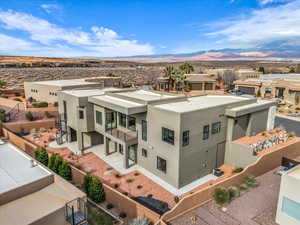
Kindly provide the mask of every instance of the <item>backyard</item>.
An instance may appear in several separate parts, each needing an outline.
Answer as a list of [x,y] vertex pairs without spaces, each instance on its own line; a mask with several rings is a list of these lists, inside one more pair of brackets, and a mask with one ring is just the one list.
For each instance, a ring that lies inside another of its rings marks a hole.
[[92,204],[93,203],[87,202],[88,220],[89,225],[111,225],[116,224],[119,222],[116,220],[112,217],[97,207]]

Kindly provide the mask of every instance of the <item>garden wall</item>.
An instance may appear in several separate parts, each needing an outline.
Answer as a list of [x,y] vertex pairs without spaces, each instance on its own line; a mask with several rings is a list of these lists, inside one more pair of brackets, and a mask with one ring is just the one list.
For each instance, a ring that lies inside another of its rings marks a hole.
[[[128,217],[132,218],[141,217],[145,217],[154,222],[159,221],[160,215],[154,212],[135,201],[119,192],[108,185],[103,183],[103,185],[106,195],[106,201],[112,204],[121,211],[126,212]],[[2,128],[4,136],[8,138],[11,143],[12,143],[31,156],[34,157],[34,153],[38,147],[36,145],[21,137],[16,135],[12,132],[6,128]],[[71,166],[72,172],[72,180],[76,185],[80,185],[83,183],[84,177],[87,174],[73,166]]]
[[45,129],[54,128],[55,126],[55,119],[44,119],[46,120],[33,121],[23,122],[19,122],[3,123],[3,127],[6,128],[11,131],[17,133],[23,132],[27,133],[34,128],[38,130],[41,128],[47,128]]
[[211,200],[212,200],[213,192],[216,187],[227,187],[242,183],[244,181],[244,177],[248,174],[251,174],[255,176],[259,176],[281,165],[281,160],[283,156],[290,158],[295,158],[300,156],[300,138],[294,136],[294,138],[285,143],[279,144],[273,147],[273,151],[261,156],[255,163],[248,166],[242,172],[232,176],[209,187],[207,187],[181,199],[181,201],[171,210],[162,216],[161,219],[166,222],[169,222],[186,213],[206,203]]
[[3,106],[9,108],[13,108],[17,105],[19,106],[19,110],[23,110],[24,112],[25,108],[26,108],[24,103],[10,99],[0,97],[0,109],[2,105]]

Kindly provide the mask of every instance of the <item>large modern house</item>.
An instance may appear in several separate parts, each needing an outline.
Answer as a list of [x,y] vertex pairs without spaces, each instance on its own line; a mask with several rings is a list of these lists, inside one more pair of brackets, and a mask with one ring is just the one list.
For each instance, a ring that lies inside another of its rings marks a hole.
[[121,84],[121,77],[90,77],[88,78],[75,79],[65,80],[52,80],[44,81],[28,82],[24,82],[24,90],[26,99],[32,99],[38,101],[45,101],[49,103],[54,103],[58,101],[57,96],[57,92],[62,90],[83,89],[99,88],[115,86],[119,87]]
[[86,200],[86,195],[81,191],[71,184],[52,172],[48,169],[38,164],[31,158],[10,143],[1,144],[0,151],[0,224],[5,225],[56,225],[79,224],[85,224],[87,221],[87,217],[85,204]]
[[99,90],[90,90],[82,91],[76,90],[59,92],[60,134],[58,138],[59,142],[67,141],[73,144],[76,153],[80,154],[87,151],[102,152],[104,157],[113,154],[119,155],[123,159],[119,162],[126,169],[134,165],[138,165],[176,188],[180,188],[212,172],[213,168],[218,167],[224,163],[225,152],[227,143],[244,136],[251,136],[268,129],[272,129],[274,117],[273,110],[275,103],[268,101],[260,101],[256,99],[227,95],[205,95],[192,97],[135,89],[124,89],[106,88]]

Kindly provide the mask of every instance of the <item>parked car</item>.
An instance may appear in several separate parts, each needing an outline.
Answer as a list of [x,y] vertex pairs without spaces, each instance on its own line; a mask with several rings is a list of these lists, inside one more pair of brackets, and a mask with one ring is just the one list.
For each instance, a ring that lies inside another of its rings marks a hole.
[[242,95],[243,94],[240,90],[236,89],[232,89],[234,90],[230,90],[229,93],[233,95]]

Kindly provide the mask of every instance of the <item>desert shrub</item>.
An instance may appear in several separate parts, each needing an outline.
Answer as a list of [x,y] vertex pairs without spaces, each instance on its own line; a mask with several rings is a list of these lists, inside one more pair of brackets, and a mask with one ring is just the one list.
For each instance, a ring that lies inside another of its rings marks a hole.
[[89,183],[88,192],[88,197],[89,197],[94,201],[97,203],[100,203],[104,201],[105,199],[105,194],[104,189],[100,180],[100,179],[94,176],[93,175]]
[[188,86],[184,86],[183,89],[184,92],[190,92],[190,88]]
[[126,180],[127,183],[131,183],[135,180],[129,178],[129,179]]
[[238,190],[243,191],[247,190],[248,188],[249,187],[245,184],[238,184],[237,183],[236,188],[238,188]]
[[135,171],[134,176],[139,176],[140,175],[137,171],[136,173]]
[[111,73],[109,73],[105,76],[108,77],[118,77],[118,75]]
[[48,164],[48,168],[52,170],[53,170],[54,164],[56,157],[57,154],[52,154],[49,159]]
[[124,195],[128,196],[130,194],[127,192],[123,192]]
[[57,173],[59,173],[59,168],[63,162],[63,160],[61,156],[60,155],[56,155],[55,161],[54,162],[53,169],[52,170]]
[[177,204],[180,200],[178,196],[175,196],[174,198],[174,202]]
[[31,105],[35,108],[44,108],[48,107],[48,103],[44,101],[43,102],[35,103],[34,103]]
[[72,178],[72,173],[70,165],[68,162],[64,161],[59,167],[58,170],[58,174],[62,177],[67,180],[71,180]]
[[114,208],[113,204],[109,203],[106,205],[107,210],[108,209],[109,210],[113,208]]
[[150,225],[150,221],[146,218],[137,218],[133,219],[133,220],[130,225]]
[[128,215],[124,212],[120,212],[119,217],[122,218],[126,218],[127,216]]
[[143,186],[142,185],[138,185],[137,188],[138,189],[142,189]]
[[243,168],[242,167],[239,167],[235,168],[233,172],[235,173],[239,173],[243,171]]
[[33,121],[34,119],[34,118],[33,114],[29,111],[25,114],[25,116],[28,121]]
[[230,201],[234,198],[239,197],[240,196],[240,192],[238,188],[236,187],[229,187],[228,189]]
[[116,188],[116,190],[119,186],[119,184],[114,184],[114,188]]
[[227,189],[223,188],[216,188],[215,190],[214,188],[214,193],[213,195],[214,199],[217,204],[222,206],[228,203],[230,199],[229,191]]
[[0,109],[0,122],[6,122],[6,111],[4,109]]
[[48,159],[48,154],[45,148],[39,147],[35,152],[35,159],[41,163],[46,166],[48,165],[49,157]]
[[18,92],[16,93],[15,94],[16,97],[20,97],[22,95]]
[[121,178],[123,176],[121,174],[117,173],[115,175],[116,178]]
[[258,186],[258,184],[254,176],[250,175],[248,175],[244,178],[245,184],[249,187],[254,187]]
[[46,118],[51,118],[52,117],[50,113],[47,111],[46,112],[45,110],[44,115]]

